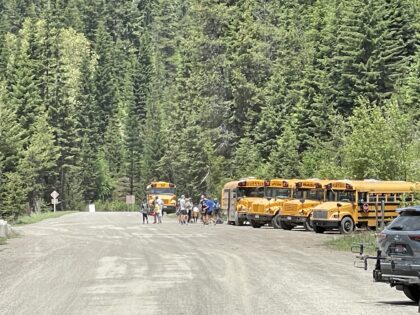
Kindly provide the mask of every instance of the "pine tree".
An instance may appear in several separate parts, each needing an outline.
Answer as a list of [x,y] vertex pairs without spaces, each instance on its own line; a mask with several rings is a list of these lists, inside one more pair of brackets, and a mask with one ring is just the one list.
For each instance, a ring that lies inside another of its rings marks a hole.
[[300,160],[298,151],[299,145],[297,137],[294,131],[290,125],[286,125],[285,129],[281,136],[278,138],[276,147],[275,148],[270,155],[269,160],[269,164],[271,169],[272,169],[271,173],[272,177],[285,178],[293,178],[298,177],[299,173],[300,165]]
[[38,87],[38,81],[35,76],[34,69],[30,56],[30,39],[32,35],[33,22],[30,18],[23,23],[23,28],[17,36],[11,35],[8,42],[14,46],[8,49],[15,51],[13,55],[11,53],[8,63],[8,76],[9,102],[15,109],[21,125],[23,129],[27,132],[29,137],[33,132],[33,126],[36,119],[42,112],[41,103]]
[[5,173],[14,172],[16,171],[16,167],[22,154],[24,139],[24,132],[20,124],[17,123],[16,111],[14,107],[9,105],[6,101],[7,99],[7,94],[5,90],[4,83],[0,81],[0,187],[3,180],[2,178]]
[[104,22],[100,22],[97,30],[95,50],[98,55],[98,63],[96,73],[96,98],[99,110],[98,114],[99,120],[99,133],[104,134],[108,125],[108,122],[112,114],[118,103],[118,88],[114,74],[115,70],[113,56],[113,44],[112,39],[105,27]]
[[55,145],[53,130],[48,124],[46,114],[39,116],[35,125],[35,131],[30,140],[30,143],[24,154],[23,158],[19,166],[21,173],[25,179],[25,187],[28,194],[28,199],[30,206],[34,211],[39,212],[37,200],[42,199],[48,190],[50,181],[55,173],[57,162],[60,157],[59,147]]

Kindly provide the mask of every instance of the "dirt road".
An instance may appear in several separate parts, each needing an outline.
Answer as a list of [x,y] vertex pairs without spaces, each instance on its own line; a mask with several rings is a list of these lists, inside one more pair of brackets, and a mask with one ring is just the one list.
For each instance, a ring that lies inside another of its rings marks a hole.
[[385,285],[371,282],[371,273],[353,267],[353,254],[332,251],[323,246],[324,241],[334,235],[318,235],[301,231],[274,230],[270,228],[257,229],[224,225],[210,226],[197,225],[181,226],[173,219],[166,219],[162,225],[141,225],[138,213],[77,213],[19,228],[20,237],[10,240],[6,246],[0,246],[0,314],[217,314],[417,314],[417,307],[401,293]]

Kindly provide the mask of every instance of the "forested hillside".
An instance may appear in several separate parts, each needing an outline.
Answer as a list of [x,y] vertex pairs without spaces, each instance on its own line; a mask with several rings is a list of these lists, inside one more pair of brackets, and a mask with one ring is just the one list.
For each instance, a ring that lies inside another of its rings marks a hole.
[[247,0],[0,0],[0,215],[6,217],[48,206],[51,190],[60,191],[62,209],[84,209],[86,202],[101,200],[115,201],[130,193],[142,198],[148,181],[158,179],[176,182],[179,192],[194,196],[204,192],[216,195],[224,181],[246,176],[277,177],[362,178],[420,180],[420,105],[419,0],[287,0],[283,1]]

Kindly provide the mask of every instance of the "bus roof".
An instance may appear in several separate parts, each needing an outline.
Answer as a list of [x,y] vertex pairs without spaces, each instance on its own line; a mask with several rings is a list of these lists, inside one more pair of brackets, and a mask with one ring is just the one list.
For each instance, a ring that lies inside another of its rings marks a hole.
[[379,192],[383,193],[390,192],[412,192],[420,190],[420,185],[417,183],[401,181],[388,181],[366,180],[363,181],[359,180],[338,180],[336,181],[331,181],[325,185],[327,189],[346,190],[355,190],[365,192]]
[[270,182],[270,187],[278,187],[291,188],[295,188],[295,183],[298,181],[295,179],[289,179],[275,178],[277,179],[272,179],[268,182]]
[[254,178],[245,178],[247,179],[242,179],[239,181],[238,182],[238,187],[261,187],[265,186],[265,180]]
[[296,188],[304,189],[306,188],[310,189],[317,188],[324,188],[324,186],[335,181],[331,180],[321,180],[316,178],[312,178],[310,179],[304,179],[298,180],[295,182]]
[[223,187],[225,189],[233,189],[238,187],[238,185],[239,181],[229,181],[231,182],[227,182]]

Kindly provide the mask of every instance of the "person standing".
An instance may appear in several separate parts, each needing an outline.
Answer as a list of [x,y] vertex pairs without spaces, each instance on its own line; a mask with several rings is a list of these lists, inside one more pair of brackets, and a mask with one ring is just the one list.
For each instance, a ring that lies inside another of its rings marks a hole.
[[192,214],[193,205],[192,198],[187,198],[186,202],[187,216],[187,223],[190,223],[191,222]]
[[188,216],[187,215],[186,200],[184,195],[181,195],[181,198],[179,200],[179,204],[181,220],[181,224],[185,224],[188,222],[186,221]]
[[144,200],[141,204],[140,208],[140,212],[142,213],[143,220],[143,224],[147,223],[148,225],[148,208],[146,200],[145,202]]
[[162,223],[162,219],[163,207],[164,203],[162,199],[158,196],[156,196],[155,205],[156,205],[155,207],[156,211],[155,209],[157,219],[157,223],[160,224]]

